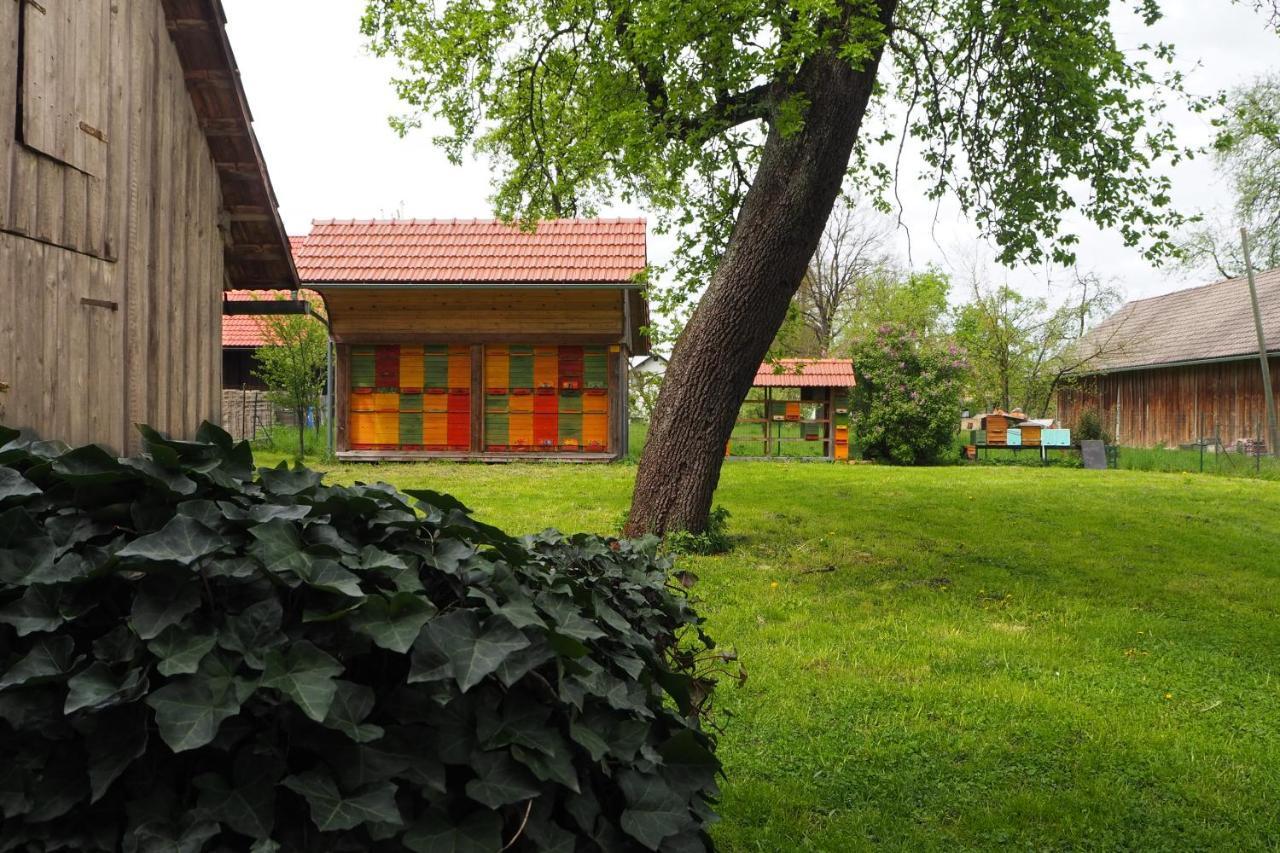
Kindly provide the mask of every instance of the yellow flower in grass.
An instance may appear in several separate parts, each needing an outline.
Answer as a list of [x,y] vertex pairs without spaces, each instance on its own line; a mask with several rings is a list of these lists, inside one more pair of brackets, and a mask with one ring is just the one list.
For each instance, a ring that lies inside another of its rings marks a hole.
[[775,589],[779,587],[779,583],[777,581],[773,581],[770,585],[771,589]]

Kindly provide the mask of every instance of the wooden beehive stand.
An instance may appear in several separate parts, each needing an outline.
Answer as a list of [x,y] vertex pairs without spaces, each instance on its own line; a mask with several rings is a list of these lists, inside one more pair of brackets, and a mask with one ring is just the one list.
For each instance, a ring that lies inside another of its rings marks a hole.
[[[735,434],[726,445],[726,455],[741,458],[770,458],[848,460],[849,403],[846,389],[816,388],[780,389],[765,386],[756,397],[749,396],[735,423]],[[785,445],[810,443],[822,441],[823,452],[821,456],[792,456],[785,453]],[[761,454],[732,453],[734,443],[762,446]],[[759,438],[738,434],[737,427],[759,428]],[[798,435],[785,435],[788,425],[799,426]],[[745,412],[759,409],[760,417]],[[787,399],[791,395],[798,399]]]

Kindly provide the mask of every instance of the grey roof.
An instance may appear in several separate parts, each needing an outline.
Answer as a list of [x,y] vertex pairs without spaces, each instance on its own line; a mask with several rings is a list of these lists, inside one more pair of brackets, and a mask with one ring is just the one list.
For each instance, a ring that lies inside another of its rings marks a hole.
[[[1085,363],[1078,372],[1087,374],[1190,362],[1256,357],[1258,348],[1246,277],[1238,277],[1158,296],[1129,302],[1083,337],[1078,354]],[[1255,274],[1262,323],[1268,352],[1280,352],[1280,267]]]

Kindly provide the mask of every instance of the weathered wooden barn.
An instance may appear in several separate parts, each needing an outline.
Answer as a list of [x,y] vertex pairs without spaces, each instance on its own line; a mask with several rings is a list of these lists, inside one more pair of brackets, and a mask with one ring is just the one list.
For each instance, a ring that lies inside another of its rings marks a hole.
[[219,0],[45,0],[0,3],[0,381],[9,387],[0,397],[0,422],[72,443],[95,442],[121,452],[137,450],[135,423],[146,423],[177,436],[190,436],[203,419],[218,420],[220,400],[222,292],[228,287],[297,289],[296,273],[227,35]]
[[[1096,410],[1118,444],[1133,446],[1174,446],[1218,438],[1226,445],[1267,435],[1267,419],[1257,341],[1246,278],[1235,278],[1128,303],[1087,335],[1082,345],[1094,356],[1073,384],[1058,393],[1058,415],[1064,426],[1075,427],[1083,411]],[[1255,275],[1273,387],[1280,389],[1280,268]]]
[[609,461],[627,452],[627,371],[631,355],[649,351],[641,331],[649,320],[639,278],[646,265],[646,228],[643,220],[553,220],[527,230],[494,221],[318,221],[295,253],[304,283],[323,297],[335,348],[335,450],[341,459],[364,460],[451,458],[496,460],[539,457],[593,461]]

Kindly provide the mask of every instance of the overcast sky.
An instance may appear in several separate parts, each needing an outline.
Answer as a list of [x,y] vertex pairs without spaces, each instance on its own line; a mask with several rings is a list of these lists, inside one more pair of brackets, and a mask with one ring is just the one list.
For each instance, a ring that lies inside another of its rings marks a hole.
[[[387,117],[401,110],[390,84],[395,65],[369,56],[359,31],[362,0],[224,0],[231,38],[285,223],[291,234],[306,234],[313,218],[468,218],[489,216],[489,169],[481,160],[454,167],[432,143],[429,127],[402,140],[389,128]],[[1127,13],[1117,16],[1120,39],[1130,43],[1159,39],[1178,45],[1181,66],[1192,70],[1190,85],[1195,92],[1208,93],[1248,81],[1280,66],[1280,40],[1252,10],[1220,0],[1165,0],[1166,19],[1152,33]],[[975,250],[977,234],[949,205],[937,211],[909,181],[901,189],[914,266],[936,263],[955,272]],[[1116,236],[1084,226],[1078,265],[1115,279],[1130,298],[1149,296],[1197,283],[1180,271],[1153,270],[1135,250],[1125,248]],[[1219,209],[1226,195],[1207,159],[1182,164],[1173,172],[1175,201],[1184,211]],[[1199,144],[1212,135],[1207,116],[1180,115],[1174,118],[1184,142]],[[1047,291],[1044,270],[1014,270],[1007,277],[1024,291]],[[650,261],[664,261],[668,245],[650,234]],[[644,210],[619,206],[606,215],[643,216]],[[907,236],[900,233],[901,252],[906,254]]]

